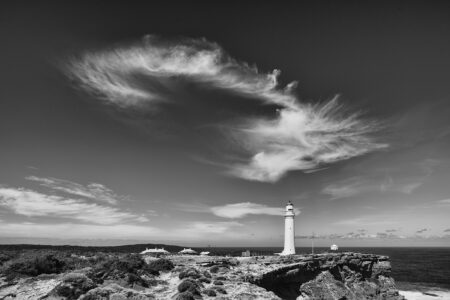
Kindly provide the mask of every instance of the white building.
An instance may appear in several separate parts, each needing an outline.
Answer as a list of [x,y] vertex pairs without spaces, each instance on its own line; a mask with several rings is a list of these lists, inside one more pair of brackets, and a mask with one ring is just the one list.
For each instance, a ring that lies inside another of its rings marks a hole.
[[177,253],[182,254],[197,254],[197,251],[194,250],[190,248],[185,248]]
[[290,202],[286,205],[285,218],[285,229],[284,244],[284,248],[282,252],[281,251],[281,255],[291,255],[295,254],[295,242],[294,221],[295,214],[294,211],[293,204],[289,201]]
[[156,255],[169,254],[169,252],[163,248],[158,249],[158,248],[151,249],[145,248],[147,249],[143,251],[139,254],[146,255],[144,254]]

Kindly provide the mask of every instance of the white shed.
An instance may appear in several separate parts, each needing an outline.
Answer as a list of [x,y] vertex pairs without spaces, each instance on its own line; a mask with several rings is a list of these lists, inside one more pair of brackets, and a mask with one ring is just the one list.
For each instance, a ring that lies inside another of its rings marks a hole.
[[190,248],[185,248],[177,253],[182,254],[197,254],[197,251],[194,250]]

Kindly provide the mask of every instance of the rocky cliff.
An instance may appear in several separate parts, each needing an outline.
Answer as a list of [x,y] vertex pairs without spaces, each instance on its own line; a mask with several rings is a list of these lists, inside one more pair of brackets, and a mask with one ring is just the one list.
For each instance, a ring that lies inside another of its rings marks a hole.
[[293,263],[265,273],[251,279],[255,284],[273,292],[284,299],[345,299],[349,300],[372,299],[404,299],[398,293],[394,280],[390,277],[391,267],[388,257],[368,254],[350,253],[335,253],[306,256],[295,256],[291,258]]
[[[109,256],[94,264],[90,262],[88,267],[76,261],[76,269],[64,268],[51,270],[61,270],[60,274],[23,275],[12,273],[0,280],[0,299],[8,300],[17,299],[77,299],[88,300],[113,299],[117,300],[172,299],[182,300],[199,299],[237,299],[241,300],[274,299],[341,299],[354,300],[375,299],[398,300],[403,299],[398,293],[393,280],[390,276],[390,264],[387,257],[373,255],[352,253],[336,253],[315,255],[283,257],[273,256],[244,258],[183,256],[169,256],[164,259],[145,257],[145,261],[138,256]],[[20,266],[21,270],[36,271],[22,260],[20,264],[15,262],[5,266],[4,270],[10,270],[12,266]],[[51,262],[58,267],[53,256]],[[43,260],[38,260],[41,268]]]

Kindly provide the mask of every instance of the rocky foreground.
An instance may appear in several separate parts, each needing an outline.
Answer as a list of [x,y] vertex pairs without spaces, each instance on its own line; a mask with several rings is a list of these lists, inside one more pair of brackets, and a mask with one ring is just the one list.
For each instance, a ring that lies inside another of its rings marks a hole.
[[[31,261],[27,258],[19,258],[3,264],[1,271],[3,276],[0,282],[0,299],[69,299],[92,300],[109,299],[114,300],[175,299],[179,300],[200,299],[340,299],[354,300],[373,299],[399,300],[404,298],[400,296],[393,280],[390,276],[391,267],[388,257],[367,254],[349,253],[335,253],[303,256],[299,255],[288,257],[271,256],[242,258],[189,256],[169,256],[165,258],[142,257],[135,255],[109,256],[98,258],[71,255],[65,259],[49,254],[43,258],[35,256]],[[57,274],[45,274],[51,272]]]

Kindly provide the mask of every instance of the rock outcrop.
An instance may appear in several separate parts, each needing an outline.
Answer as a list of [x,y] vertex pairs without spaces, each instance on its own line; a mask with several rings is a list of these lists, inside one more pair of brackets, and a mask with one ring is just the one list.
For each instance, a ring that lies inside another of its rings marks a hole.
[[256,284],[274,292],[283,299],[344,299],[351,300],[382,299],[403,300],[396,289],[394,280],[390,277],[391,267],[388,257],[368,254],[350,253],[332,253],[307,256],[292,256],[292,263],[251,279]]

